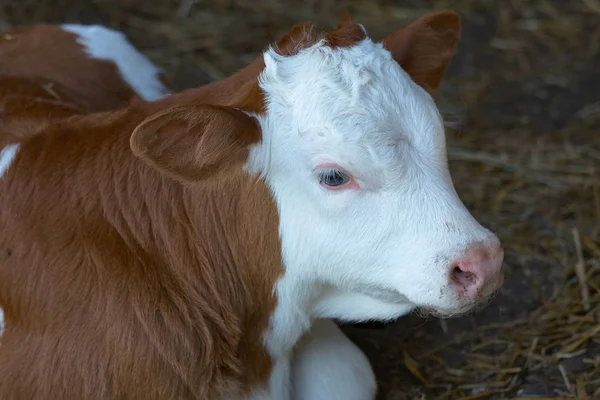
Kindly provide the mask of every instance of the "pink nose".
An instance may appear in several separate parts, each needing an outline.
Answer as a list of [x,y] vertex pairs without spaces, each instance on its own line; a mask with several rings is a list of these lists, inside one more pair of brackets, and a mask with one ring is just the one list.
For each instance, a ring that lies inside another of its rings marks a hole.
[[450,278],[451,282],[458,287],[462,295],[469,300],[475,301],[490,295],[501,287],[504,281],[503,263],[504,251],[499,241],[495,239],[488,242],[480,242],[473,245],[467,250],[464,257],[453,263],[451,267]]

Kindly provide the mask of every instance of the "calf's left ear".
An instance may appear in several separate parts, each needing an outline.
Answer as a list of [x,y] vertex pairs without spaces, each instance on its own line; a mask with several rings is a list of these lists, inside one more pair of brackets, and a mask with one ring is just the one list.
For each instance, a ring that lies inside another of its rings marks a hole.
[[197,181],[243,165],[247,160],[250,146],[259,141],[261,136],[258,122],[253,118],[234,108],[208,105],[184,105],[169,108],[149,117],[136,127],[130,138],[130,145],[134,154],[156,168],[179,180],[186,181]]
[[447,10],[427,14],[405,27],[387,36],[382,42],[384,47],[391,52],[392,56],[411,77],[417,83],[430,93],[434,92],[441,84],[446,69],[453,57],[461,34],[461,17],[454,11]]

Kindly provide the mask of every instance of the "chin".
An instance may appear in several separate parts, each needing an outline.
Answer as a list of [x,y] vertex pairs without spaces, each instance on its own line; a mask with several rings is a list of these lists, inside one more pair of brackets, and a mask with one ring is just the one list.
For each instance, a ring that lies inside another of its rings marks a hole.
[[442,319],[455,318],[467,315],[471,312],[472,308],[468,306],[454,309],[443,309],[431,307],[419,307],[415,309],[415,314],[423,318],[434,317]]
[[425,317],[429,317],[431,316],[444,319],[453,318],[469,315],[480,311],[486,307],[489,303],[499,292],[498,290],[492,294],[475,302],[460,302],[453,307],[435,306],[430,305],[424,306],[419,306],[415,308],[415,313],[420,316]]

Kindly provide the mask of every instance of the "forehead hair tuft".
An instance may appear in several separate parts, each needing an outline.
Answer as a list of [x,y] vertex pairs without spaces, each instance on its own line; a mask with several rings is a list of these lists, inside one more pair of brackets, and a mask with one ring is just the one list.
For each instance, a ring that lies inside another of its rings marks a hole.
[[294,27],[279,44],[273,46],[273,50],[279,55],[284,56],[289,56],[294,55],[302,50],[321,42],[325,45],[332,48],[351,47],[357,44],[367,38],[365,29],[360,25],[348,20],[342,20],[334,30],[319,34],[315,33],[315,26],[312,24],[300,24]]

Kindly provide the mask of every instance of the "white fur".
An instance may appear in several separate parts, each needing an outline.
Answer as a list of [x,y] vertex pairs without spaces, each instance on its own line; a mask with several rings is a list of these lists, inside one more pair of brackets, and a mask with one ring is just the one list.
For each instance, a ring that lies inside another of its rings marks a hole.
[[98,25],[63,24],[62,29],[75,34],[79,37],[78,42],[85,47],[88,54],[94,58],[114,62],[117,66],[122,77],[141,98],[150,101],[169,95],[169,91],[159,79],[160,70],[131,44],[123,33]]
[[13,161],[16,156],[20,146],[19,144],[12,144],[3,148],[0,152],[0,177],[1,179],[11,165]]
[[[274,359],[286,354],[310,327],[314,318],[336,318],[353,321],[394,319],[419,306],[447,315],[464,312],[476,305],[460,295],[449,279],[452,262],[465,254],[470,245],[480,241],[497,246],[498,239],[475,220],[461,202],[453,186],[447,164],[443,121],[431,96],[413,81],[382,45],[367,39],[350,48],[331,48],[320,42],[292,56],[282,56],[270,49],[264,55],[266,66],[259,81],[267,100],[266,113],[257,117],[262,129],[263,141],[252,148],[247,170],[263,176],[272,191],[279,210],[281,243],[286,272],[277,285],[278,306],[271,320],[271,328],[265,335],[265,342]],[[359,190],[327,191],[319,183],[314,169],[321,163],[335,163],[352,173],[359,185]]]
[[[380,321],[391,321],[403,315],[410,313],[414,307],[407,299],[398,297],[401,303],[390,302],[361,293],[342,290],[331,288],[323,293],[316,301],[313,312],[315,317],[320,318],[335,318],[347,321],[367,321],[372,319],[376,319]],[[378,310],[379,318],[372,318],[373,310]],[[345,310],[343,314],[338,311],[341,309]]]
[[335,323],[329,320],[317,320],[312,327],[301,340],[295,349],[292,367],[292,383],[293,389],[292,400],[374,400],[377,388],[374,373],[368,360],[359,348],[345,336]]
[[251,393],[247,400],[374,400],[377,388],[374,372],[367,358],[357,346],[344,335],[334,322],[326,319],[318,319],[298,342],[291,353],[280,356],[275,360],[268,387]]

